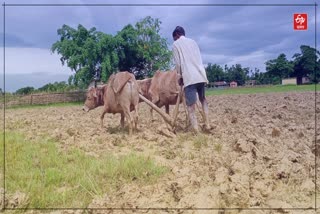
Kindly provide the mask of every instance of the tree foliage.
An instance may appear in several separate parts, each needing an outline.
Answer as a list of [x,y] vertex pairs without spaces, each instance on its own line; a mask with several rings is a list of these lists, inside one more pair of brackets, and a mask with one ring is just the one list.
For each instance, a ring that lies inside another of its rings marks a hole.
[[60,81],[62,82],[57,82],[45,84],[45,85],[37,89],[35,92],[64,92],[78,89],[73,85],[68,84],[64,81]]
[[35,91],[34,87],[33,87],[27,86],[29,87],[24,87],[17,90],[15,93],[19,95],[25,95],[30,94]]
[[248,76],[249,68],[242,68],[241,64],[238,64],[234,65],[230,66],[232,67],[225,66],[226,77],[226,81],[230,82],[232,81],[236,81],[240,86],[245,84],[246,79],[248,79],[247,76]]
[[118,71],[128,71],[134,73],[138,79],[153,75],[154,71],[160,69],[168,69],[171,53],[168,49],[168,45],[166,40],[160,36],[160,27],[161,23],[158,19],[154,19],[149,16],[133,25],[127,25],[115,35],[106,34],[98,31],[94,28],[88,30],[84,26],[80,25],[75,29],[67,25],[63,25],[57,32],[60,39],[51,46],[51,51],[57,53],[61,56],[60,60],[63,65],[65,64],[75,73],[69,78],[69,82],[84,89],[89,84],[97,73],[101,74],[102,81],[106,82],[111,74]]
[[209,82],[214,82],[221,81],[225,80],[225,75],[223,69],[220,65],[214,64],[209,63],[205,69],[206,71],[207,77]]
[[316,49],[309,46],[303,45],[301,45],[300,48],[301,53],[297,53],[293,55],[294,73],[292,74],[298,78],[298,83],[301,82],[301,78],[305,76],[311,77],[312,81],[314,82],[318,82],[319,80],[319,76],[320,62],[319,57],[320,53]]
[[270,60],[266,62],[266,71],[269,72],[270,75],[281,78],[287,78],[291,76],[293,71],[293,63],[286,59],[286,55],[282,53],[275,59]]
[[271,81],[275,84],[280,84],[282,79],[285,78],[291,77],[293,73],[293,63],[290,61],[286,59],[286,55],[282,53],[275,59],[269,60],[265,63],[266,65],[266,72],[267,70],[266,76],[267,76],[273,80]]
[[40,93],[44,92],[48,93],[53,92],[65,92],[77,90],[79,88],[74,85],[68,84],[64,81],[62,81],[60,82],[48,83],[37,89],[34,88],[29,86],[28,87],[24,87],[17,90],[16,90],[15,94],[20,95],[25,95],[33,93]]

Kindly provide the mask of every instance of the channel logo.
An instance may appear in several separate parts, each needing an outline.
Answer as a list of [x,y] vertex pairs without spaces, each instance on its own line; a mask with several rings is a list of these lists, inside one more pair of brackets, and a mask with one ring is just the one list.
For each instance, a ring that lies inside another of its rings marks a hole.
[[307,30],[308,26],[307,25],[307,14],[294,14],[293,20],[294,26],[294,30]]

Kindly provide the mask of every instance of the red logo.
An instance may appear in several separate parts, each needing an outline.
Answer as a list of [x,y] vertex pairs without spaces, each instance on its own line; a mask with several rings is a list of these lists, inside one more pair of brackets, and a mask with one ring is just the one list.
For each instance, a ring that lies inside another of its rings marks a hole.
[[293,22],[294,24],[294,30],[307,30],[307,14],[294,14]]

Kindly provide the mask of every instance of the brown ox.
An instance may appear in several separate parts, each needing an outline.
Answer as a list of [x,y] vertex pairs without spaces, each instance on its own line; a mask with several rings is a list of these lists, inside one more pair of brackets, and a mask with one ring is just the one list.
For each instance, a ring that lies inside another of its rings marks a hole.
[[[149,91],[151,84],[152,78],[146,78],[148,79],[138,80],[137,81],[139,88],[139,92],[145,97],[149,100],[151,101],[151,97],[149,93]],[[141,99],[139,99],[139,102],[143,102],[143,100]]]
[[[140,93],[149,100],[153,102],[157,106],[160,108],[164,106],[167,114],[169,114],[169,105],[176,105],[179,91],[180,91],[180,87],[178,83],[178,79],[180,78],[176,71],[170,71],[164,72],[160,71],[156,71],[153,77],[154,78],[150,78],[142,80],[137,80],[140,89]],[[151,119],[153,120],[152,107],[150,111],[151,115]],[[141,98],[139,102],[142,102]]]
[[151,99],[151,101],[155,104],[160,108],[165,105],[166,113],[169,114],[169,105],[175,105],[177,101],[178,94],[180,90],[180,85],[179,87],[178,81],[180,77],[175,71],[169,71],[165,72],[157,71],[156,72],[152,79],[150,87],[148,92],[149,92]]
[[[128,72],[120,72],[115,74],[111,75],[106,85],[96,88],[90,88],[87,93],[87,98],[83,107],[83,110],[88,111],[102,105],[104,106],[102,115],[101,116],[101,124],[103,127],[103,121],[105,113],[121,113],[121,126],[124,127],[124,117],[126,117],[128,122],[129,128],[129,135],[131,135],[133,127],[136,129],[137,127],[138,113],[139,91],[138,85],[134,76],[134,75]],[[134,115],[131,115],[130,111],[134,111]]]
[[[152,99],[149,93],[150,86],[151,84],[152,78],[146,78],[148,79],[138,80],[137,81],[139,88],[139,93],[141,94],[149,100],[151,101]],[[151,120],[153,120],[153,110],[151,107],[150,110]],[[139,99],[139,103],[144,101],[141,99]]]

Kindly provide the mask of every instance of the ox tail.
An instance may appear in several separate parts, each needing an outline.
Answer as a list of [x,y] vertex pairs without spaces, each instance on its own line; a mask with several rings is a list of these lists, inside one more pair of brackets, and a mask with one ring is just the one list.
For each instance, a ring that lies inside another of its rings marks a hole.
[[129,81],[130,87],[130,101],[133,102],[133,87],[132,86],[133,82],[131,81]]

